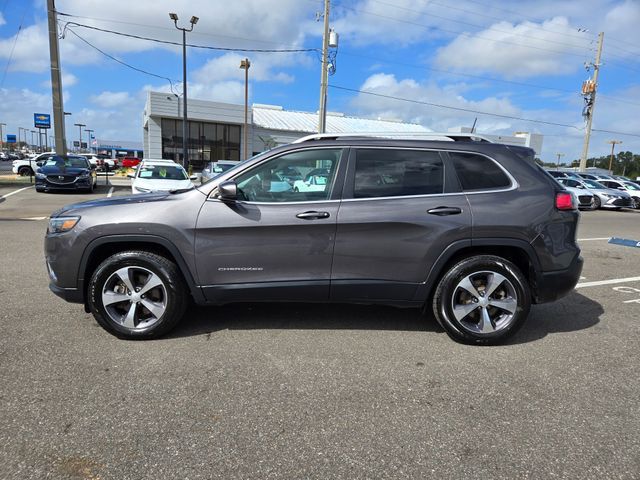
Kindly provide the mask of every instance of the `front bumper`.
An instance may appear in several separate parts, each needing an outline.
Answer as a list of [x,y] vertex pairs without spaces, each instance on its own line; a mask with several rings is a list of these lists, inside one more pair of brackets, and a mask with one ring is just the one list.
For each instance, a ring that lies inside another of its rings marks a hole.
[[49,285],[50,290],[57,296],[68,302],[75,303],[84,303],[83,295],[81,290],[77,288],[65,288],[57,286],[52,280]]
[[35,184],[36,190],[85,190],[90,189],[93,178],[91,177],[80,177],[73,182],[63,183],[56,183],[52,182],[45,178],[45,179],[36,178]]
[[633,200],[630,198],[609,198],[606,202],[602,202],[602,207],[607,208],[633,208]]
[[554,301],[565,296],[573,290],[580,278],[584,262],[581,256],[577,255],[568,269],[549,272],[543,272],[538,276],[536,290],[534,293],[534,303],[545,303]]

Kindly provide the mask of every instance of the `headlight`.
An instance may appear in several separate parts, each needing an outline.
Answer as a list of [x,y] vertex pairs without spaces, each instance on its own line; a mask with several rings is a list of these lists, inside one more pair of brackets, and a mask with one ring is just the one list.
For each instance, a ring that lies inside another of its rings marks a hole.
[[40,172],[36,172],[35,175],[36,178],[39,179],[46,179],[46,175]]
[[48,233],[62,233],[67,232],[74,228],[80,219],[79,216],[64,216],[60,217],[50,218],[49,223],[48,229]]

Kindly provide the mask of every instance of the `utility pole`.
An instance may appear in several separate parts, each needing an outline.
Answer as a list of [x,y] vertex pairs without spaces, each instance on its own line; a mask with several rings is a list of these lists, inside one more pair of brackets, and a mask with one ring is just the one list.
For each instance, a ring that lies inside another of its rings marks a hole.
[[556,153],[557,157],[557,166],[556,170],[559,170],[560,160],[560,158],[564,156],[566,154],[562,153]]
[[616,144],[621,144],[624,142],[616,140],[611,140],[606,143],[612,144],[611,145],[611,152],[609,166],[608,170],[611,172],[612,172],[612,164],[614,156],[614,148]]
[[326,104],[328,77],[328,66],[329,34],[330,0],[324,0],[324,20],[323,41],[322,56],[321,79],[319,115],[318,133],[326,133]]
[[586,81],[583,85],[582,93],[585,99],[586,103],[583,115],[586,117],[586,127],[585,136],[582,154],[580,161],[579,171],[583,172],[586,170],[590,137],[591,133],[593,116],[594,111],[598,78],[601,64],[601,57],[603,42],[604,32],[600,32],[598,36],[598,44],[596,57],[594,65],[592,64],[594,71],[593,80]]
[[56,13],[54,0],[47,0],[50,59],[54,124],[55,136],[55,150],[58,155],[66,155],[66,145],[64,115],[62,87],[59,54],[59,48]]
[[0,150],[2,150],[4,145],[4,139],[2,127],[7,125],[5,124],[7,123],[0,123]]
[[86,126],[86,124],[76,123],[73,125],[79,127],[79,143],[78,152],[80,152],[82,148],[82,128]]

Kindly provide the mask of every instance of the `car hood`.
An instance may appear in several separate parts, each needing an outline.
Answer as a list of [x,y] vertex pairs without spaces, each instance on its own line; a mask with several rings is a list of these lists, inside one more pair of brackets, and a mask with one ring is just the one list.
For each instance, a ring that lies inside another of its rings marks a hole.
[[165,191],[183,189],[193,187],[191,180],[159,180],[155,179],[151,180],[147,179],[136,179],[132,182],[132,186],[136,188],[142,188],[154,191]]
[[151,193],[144,195],[135,195],[106,198],[91,200],[67,205],[51,214],[52,218],[65,214],[73,210],[96,207],[113,206],[129,204],[129,205],[156,202],[161,201],[171,195],[167,192],[160,192],[158,193]]
[[74,167],[65,167],[61,168],[54,166],[46,166],[38,168],[38,171],[46,175],[76,175],[85,174],[91,170],[86,168]]

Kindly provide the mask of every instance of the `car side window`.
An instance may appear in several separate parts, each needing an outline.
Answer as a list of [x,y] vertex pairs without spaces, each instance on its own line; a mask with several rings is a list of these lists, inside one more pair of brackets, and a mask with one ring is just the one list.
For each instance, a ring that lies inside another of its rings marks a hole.
[[356,159],[354,185],[354,198],[364,198],[440,194],[444,192],[444,166],[439,153],[434,151],[391,149],[359,149],[356,153]]
[[461,184],[463,190],[467,191],[480,190],[487,190],[501,188],[506,188],[511,186],[511,181],[502,169],[492,160],[487,157],[478,154],[458,152],[448,152]]
[[578,182],[574,180],[569,180],[566,182],[568,186],[576,188],[580,186],[579,182]]
[[254,202],[297,202],[330,200],[333,191],[338,164],[342,153],[342,149],[311,149],[286,154],[269,160],[239,175],[234,179],[238,187],[239,199]]

